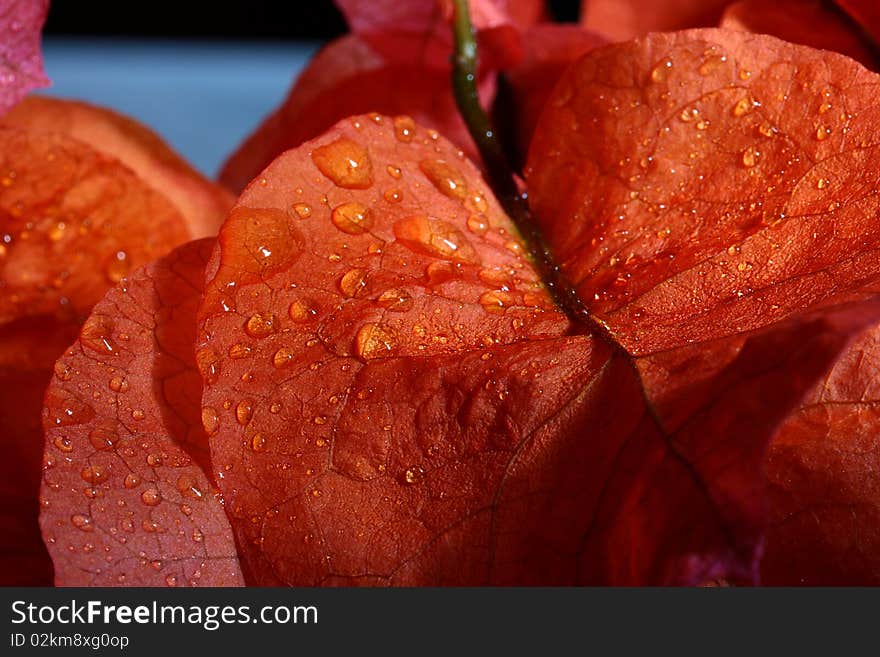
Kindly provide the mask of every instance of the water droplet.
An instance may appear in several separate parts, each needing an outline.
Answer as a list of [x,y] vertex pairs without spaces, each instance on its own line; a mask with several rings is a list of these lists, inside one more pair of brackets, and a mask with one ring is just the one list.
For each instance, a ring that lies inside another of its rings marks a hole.
[[469,195],[468,195],[464,202],[464,207],[470,212],[478,214],[485,214],[488,209],[488,202],[485,196],[482,192],[475,192]]
[[245,325],[245,330],[248,335],[255,338],[265,338],[277,330],[277,320],[274,314],[268,312],[254,313],[247,321]]
[[158,505],[162,498],[158,490],[154,488],[147,488],[141,495],[141,499],[144,504],[148,506],[154,506]]
[[749,97],[745,97],[741,99],[733,106],[732,111],[733,116],[740,117],[746,114],[752,110],[754,106],[754,101]]
[[339,187],[350,189],[367,189],[373,184],[371,158],[365,148],[345,137],[341,137],[333,142],[317,148],[311,154],[311,158],[321,173]]
[[403,194],[401,190],[397,189],[391,189],[384,192],[383,196],[386,202],[394,204],[399,203],[403,198]]
[[92,446],[97,450],[111,450],[119,438],[118,434],[115,427],[115,421],[110,421],[90,431],[89,436],[89,440]]
[[196,362],[199,370],[204,380],[208,383],[215,383],[219,376],[220,370],[219,357],[213,349],[209,348],[204,348],[196,351]]
[[143,420],[146,416],[145,412],[141,409],[133,409],[131,412],[131,417],[135,420]]
[[709,120],[701,119],[694,126],[697,130],[702,131],[706,130],[709,126],[710,124]]
[[236,359],[241,359],[250,356],[252,349],[249,345],[238,343],[230,347],[228,353],[231,358]]
[[362,361],[390,356],[397,345],[396,333],[386,325],[375,323],[366,323],[359,330],[355,338],[355,352]]
[[125,378],[121,376],[115,376],[110,379],[108,386],[112,391],[122,393],[126,392],[129,388],[129,384]]
[[300,300],[295,300],[289,306],[288,311],[288,315],[292,321],[299,323],[305,322],[313,318],[317,314],[315,310],[311,308],[308,304]]
[[830,127],[823,125],[821,125],[816,128],[815,138],[820,141],[824,141],[830,135],[831,131]]
[[679,119],[683,122],[690,122],[698,118],[700,114],[699,110],[696,108],[684,108],[679,115]]
[[453,263],[445,261],[433,261],[426,268],[425,275],[428,286],[436,286],[455,278],[456,274],[456,267]]
[[458,200],[464,200],[468,192],[466,183],[462,175],[459,170],[442,160],[422,160],[419,164],[419,168],[425,175],[437,190],[448,197]]
[[415,252],[450,260],[468,263],[476,262],[477,254],[463,234],[450,224],[442,220],[420,215],[416,215],[400,220],[394,224],[394,234],[399,241]]
[[276,351],[273,357],[273,365],[277,368],[282,368],[288,366],[293,362],[295,355],[294,350],[288,347],[282,347]]
[[51,422],[56,426],[65,426],[81,424],[90,421],[94,416],[94,409],[88,404],[74,396],[67,396],[62,392],[60,397],[51,391],[47,396],[47,405],[49,410],[53,415]]
[[340,205],[334,208],[331,214],[331,221],[337,229],[345,233],[354,235],[361,234],[369,231],[373,224],[373,219],[371,211],[361,203],[355,202],[349,202]]
[[151,467],[158,467],[162,465],[163,461],[161,454],[152,453],[147,455],[146,460],[147,464]]
[[296,203],[292,206],[294,210],[299,217],[304,219],[310,217],[312,214],[312,209],[308,204],[304,203]]
[[65,382],[70,380],[73,376],[74,372],[73,368],[66,364],[60,361],[57,361],[54,366],[54,374],[60,381]]
[[98,465],[88,465],[81,470],[80,475],[84,482],[95,485],[108,481],[110,474],[109,468]]
[[704,60],[698,69],[699,74],[705,76],[711,74],[717,70],[727,61],[727,57],[722,55],[709,55]]
[[197,499],[201,499],[203,497],[203,493],[196,479],[188,474],[184,474],[179,477],[176,483],[178,491],[183,495]]
[[489,227],[487,219],[483,215],[477,214],[471,214],[467,220],[467,227],[469,231],[477,235],[483,235],[487,232]]
[[659,83],[664,82],[668,79],[668,74],[673,64],[672,60],[667,58],[661,62],[656,66],[652,70],[650,75],[651,79],[654,83]]
[[267,447],[267,442],[263,435],[259,433],[255,433],[252,438],[251,443],[252,450],[255,452],[262,452],[266,451]]
[[74,527],[83,531],[90,532],[94,530],[92,520],[89,516],[81,514],[73,514],[70,519]]
[[819,178],[817,181],[816,185],[818,189],[824,189],[831,182],[828,180],[823,178]]
[[750,168],[755,166],[758,162],[761,154],[754,146],[750,146],[742,152],[741,160],[744,166]]
[[130,265],[128,261],[127,252],[119,250],[109,260],[105,268],[105,273],[108,279],[112,283],[117,283],[126,276],[130,269]]
[[201,414],[202,422],[205,432],[210,436],[216,434],[219,428],[219,417],[216,410],[211,407],[207,406],[202,408]]
[[131,489],[136,487],[140,484],[140,479],[137,475],[133,473],[128,473],[124,479],[123,483],[126,488]]
[[86,320],[81,330],[80,339],[85,346],[93,350],[102,354],[110,354],[115,353],[115,346],[112,340],[112,333],[114,326],[112,319],[104,315],[92,314]]
[[479,299],[479,303],[487,312],[499,314],[505,312],[508,307],[514,304],[514,299],[512,295],[503,291],[489,291],[482,294]]
[[244,425],[249,423],[253,415],[253,406],[250,400],[241,400],[236,408],[236,418],[239,424]]
[[502,269],[483,269],[477,274],[480,280],[489,286],[500,288],[504,288],[510,286],[512,282],[509,277],[507,272]]
[[366,278],[367,274],[364,269],[357,268],[349,270],[339,281],[339,288],[343,295],[349,298],[354,298],[363,293],[366,287]]
[[[48,230],[48,236],[51,241],[56,242],[60,240],[64,236],[67,226],[65,222],[57,222]],[[6,187],[12,184],[12,180],[5,176],[2,180],[3,186]],[[6,184],[8,180],[8,184]]]
[[[288,213],[276,208],[257,208],[237,207],[230,212],[224,225],[224,233],[228,235],[229,242],[234,245],[239,255],[252,261],[246,275],[264,276],[268,273],[281,269],[297,259],[302,251],[303,241],[302,235],[294,228]],[[235,305],[231,300],[224,300],[223,304],[227,310]]]
[[177,585],[177,578],[174,574],[170,574],[165,577],[166,586],[171,587],[176,587]]
[[390,311],[399,312],[404,312],[412,308],[413,302],[411,295],[404,290],[396,289],[388,289],[378,298],[378,304],[382,307]]
[[387,173],[394,179],[400,179],[402,176],[402,170],[398,167],[389,164],[386,168]]
[[393,119],[395,135],[398,140],[405,143],[411,142],[414,137],[416,128],[415,123],[411,117],[407,116],[398,116]]
[[415,484],[423,480],[426,474],[424,468],[418,465],[407,469],[404,474],[404,479],[407,484]]
[[69,453],[73,451],[73,446],[72,442],[70,438],[66,436],[56,436],[53,441],[54,446],[61,451],[65,453]]

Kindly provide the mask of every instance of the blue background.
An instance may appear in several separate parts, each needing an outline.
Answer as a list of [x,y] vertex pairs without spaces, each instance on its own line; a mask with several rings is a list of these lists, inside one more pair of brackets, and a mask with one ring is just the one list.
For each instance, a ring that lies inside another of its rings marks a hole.
[[265,116],[283,100],[295,78],[319,46],[318,42],[294,42],[288,43],[150,40],[92,39],[53,36],[44,38],[43,45],[46,70],[53,84],[43,92],[54,96],[79,99],[112,108],[139,120],[154,129],[176,150],[206,175],[213,177],[225,159]]

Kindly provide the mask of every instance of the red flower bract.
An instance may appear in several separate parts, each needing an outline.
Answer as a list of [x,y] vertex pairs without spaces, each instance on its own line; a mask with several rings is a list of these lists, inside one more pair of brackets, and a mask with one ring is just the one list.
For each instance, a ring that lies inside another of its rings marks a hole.
[[[760,478],[763,450],[776,427],[844,345],[849,326],[811,320],[695,350],[689,347],[643,362],[651,374],[682,356],[726,352],[727,361],[684,393],[665,387],[661,407],[648,407],[634,362],[599,338],[570,335],[570,324],[552,310],[510,236],[512,228],[455,148],[416,127],[402,140],[389,118],[361,116],[279,159],[246,191],[224,226],[208,275],[196,358],[205,382],[201,420],[210,438],[216,474],[247,568],[256,584],[695,583],[716,575],[751,576],[761,530]],[[118,327],[106,325],[101,339],[114,344]],[[56,525],[81,527],[63,517]],[[779,349],[795,341],[799,349]]]
[[[348,0],[338,3],[346,16],[353,33],[328,44],[312,61],[296,81],[284,102],[249,136],[224,165],[219,179],[231,189],[239,191],[276,157],[286,150],[318,136],[339,120],[358,113],[377,112],[389,115],[406,114],[427,127],[440,131],[476,160],[479,155],[456,108],[450,83],[452,46],[452,35],[449,24],[452,9],[443,2],[367,2]],[[542,17],[542,3],[534,0],[501,1],[483,0],[471,4],[481,46],[481,67],[480,92],[484,102],[491,103],[495,93],[495,72],[520,63],[529,38],[521,31]]]
[[79,338],[56,365],[56,374],[47,392],[44,419],[47,442],[41,498],[41,527],[55,565],[55,580],[58,585],[200,586],[228,586],[242,583],[234,542],[223,509],[205,475],[209,462],[205,437],[199,430],[197,411],[201,385],[192,355],[192,341],[205,261],[213,243],[206,241],[190,243],[135,273],[96,305]]
[[585,301],[632,353],[645,354],[750,330],[808,308],[850,297],[880,275],[880,234],[873,219],[880,204],[875,134],[877,77],[846,57],[785,43],[771,37],[719,30],[697,30],[659,35],[594,51],[572,67],[551,98],[534,137],[527,176],[532,206],[564,268]]
[[30,91],[37,88],[48,86],[49,81],[44,73],[42,55],[40,48],[41,30],[46,18],[50,0],[7,0],[0,9],[0,91],[0,115],[8,110]]
[[772,511],[766,551],[762,564],[762,579],[766,584],[847,585],[876,585],[880,580],[878,521],[878,463],[880,429],[875,401],[878,369],[878,330],[875,326],[865,332],[807,397],[798,411],[785,424],[771,446],[766,463],[769,485],[769,499]]
[[[42,530],[55,560],[57,583],[327,585],[698,584],[718,577],[741,583],[865,583],[877,579],[876,426],[872,405],[880,276],[875,97],[879,79],[848,57],[742,31],[709,29],[660,34],[606,47],[577,27],[533,26],[537,3],[474,3],[474,17],[486,53],[481,79],[491,98],[499,69],[510,73],[495,103],[517,133],[531,212],[590,317],[573,322],[557,309],[515,228],[466,154],[471,146],[451,103],[445,4],[395,3],[393,21],[358,2],[344,2],[354,33],[318,56],[283,107],[229,163],[226,178],[246,187],[214,242],[194,242],[130,275],[99,303],[60,362],[46,398]],[[770,30],[873,62],[865,37],[842,11],[808,2],[805,21],[834,21],[821,36],[793,22],[790,2],[759,16],[745,0],[632,14],[618,29],[721,20],[742,30]],[[41,303],[52,297],[14,271],[23,293]],[[857,2],[842,4],[870,30],[870,17]],[[334,122],[348,113],[411,110],[418,118],[369,113]]]
[[110,111],[80,103],[43,98],[27,98],[0,119],[2,179],[0,187],[0,219],[3,225],[0,255],[0,425],[8,458],[3,460],[2,525],[8,528],[0,579],[7,584],[46,584],[51,582],[51,567],[40,541],[36,520],[40,457],[43,439],[40,417],[44,393],[56,360],[77,334],[80,325],[106,290],[133,270],[192,237],[214,232],[230,202],[228,194],[196,173],[145,127]]

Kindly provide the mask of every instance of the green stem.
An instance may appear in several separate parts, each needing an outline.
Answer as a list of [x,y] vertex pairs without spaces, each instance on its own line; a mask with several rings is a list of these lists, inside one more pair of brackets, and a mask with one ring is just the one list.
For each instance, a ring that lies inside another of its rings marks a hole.
[[607,326],[591,314],[578,295],[576,290],[564,276],[529,209],[526,195],[520,192],[513,172],[504,153],[496,131],[479,101],[476,82],[478,57],[477,45],[469,13],[468,0],[454,0],[455,13],[453,25],[455,48],[452,76],[453,89],[459,110],[479,150],[486,168],[490,185],[525,242],[527,251],[554,300],[573,323],[586,325],[607,337],[611,337]]

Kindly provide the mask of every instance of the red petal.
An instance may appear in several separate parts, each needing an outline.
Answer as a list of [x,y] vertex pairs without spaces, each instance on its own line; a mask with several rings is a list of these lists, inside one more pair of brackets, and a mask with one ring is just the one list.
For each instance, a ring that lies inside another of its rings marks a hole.
[[0,277],[5,293],[0,299],[0,322],[6,323],[16,318],[43,315],[74,320],[86,314],[109,286],[119,280],[132,268],[153,259],[188,237],[181,214],[162,196],[141,182],[139,178],[115,159],[102,155],[84,144],[56,133],[29,133],[3,127],[0,131],[3,179],[0,183],[0,205],[3,209],[4,239]]
[[573,25],[555,24],[544,24],[534,26],[526,31],[523,40],[526,52],[524,59],[519,65],[506,73],[512,97],[497,97],[495,112],[499,124],[514,123],[517,150],[520,158],[524,162],[534,130],[544,106],[554,87],[570,64],[587,52],[606,43],[604,38]]
[[145,126],[125,116],[108,109],[76,101],[49,98],[44,96],[33,96],[25,99],[3,117],[0,123],[32,132],[57,132],[86,143],[102,153],[116,158],[132,170],[140,179],[167,198],[182,213],[192,238],[199,238],[214,235],[235,200],[226,190],[210,181],[196,171],[153,132]]
[[870,68],[877,69],[879,64],[875,48],[853,24],[851,20],[832,5],[818,0],[782,0],[770,4],[756,0],[741,0],[728,5],[720,22],[720,27],[773,35],[784,40],[821,49],[834,50],[857,60]]
[[647,2],[643,0],[587,0],[583,5],[581,24],[586,28],[614,40],[624,40],[645,35],[649,32],[669,31],[692,27],[717,25],[724,9],[731,0],[663,0]]
[[76,337],[78,330],[75,324],[42,317],[20,319],[0,326],[0,438],[5,457],[0,462],[0,569],[0,586],[51,586],[53,579],[52,564],[43,542],[37,521],[39,511],[38,497],[43,449],[43,433],[41,421],[44,394],[52,372],[52,364]]
[[880,360],[880,330],[874,327],[859,339],[805,401],[801,408],[784,426],[771,445],[767,460],[767,472],[770,483],[771,524],[761,571],[765,583],[789,585],[875,585],[880,583],[880,493],[877,476],[880,466],[880,418],[877,411],[877,373]]
[[549,239],[581,295],[631,352],[644,354],[746,332],[814,307],[847,299],[880,274],[880,232],[869,218],[878,211],[874,96],[880,79],[846,57],[785,43],[769,37],[729,31],[697,30],[674,34],[654,34],[642,40],[594,51],[571,68],[549,102],[533,141],[528,177],[531,201]]
[[[552,308],[512,235],[513,229],[472,168],[446,141],[413,127],[412,139],[400,142],[392,119],[357,117],[276,160],[245,192],[221,232],[200,314],[200,349],[216,366],[205,382],[202,410],[218,481],[249,572],[259,584],[455,584],[694,583],[716,576],[752,577],[763,524],[761,458],[774,430],[842,348],[848,332],[820,323],[801,323],[741,341],[728,359],[688,391],[669,390],[660,412],[649,408],[631,359],[596,338],[563,336],[571,327]],[[685,360],[668,355],[640,365],[646,377]],[[780,349],[795,339],[801,350]]]
[[[280,157],[248,188],[221,231],[220,249],[210,267],[201,327],[201,347],[218,355],[220,375],[205,385],[204,402],[218,479],[247,563],[259,583],[318,584],[335,573],[372,582],[389,576],[390,565],[424,546],[445,519],[457,521],[486,499],[521,428],[494,409],[510,409],[532,423],[525,399],[536,394],[527,381],[548,366],[508,345],[523,337],[558,337],[568,325],[557,313],[541,309],[548,301],[511,238],[512,228],[472,166],[451,145],[405,119],[358,117],[340,123],[324,136]],[[591,365],[586,352],[574,362],[562,361],[554,371],[572,376]],[[518,362],[520,393],[507,403],[509,359]],[[425,578],[457,576],[437,562]],[[436,487],[437,511],[428,510],[428,486]],[[400,582],[421,581],[415,572],[400,575]],[[426,511],[427,529],[412,513]],[[575,343],[568,350],[576,354],[586,351]]]
[[76,342],[56,364],[56,375],[48,389],[44,414],[46,441],[40,524],[55,565],[55,580],[58,585],[227,586],[243,584],[233,538],[221,503],[205,474],[210,461],[197,410],[201,384],[192,348],[195,314],[202,287],[204,267],[213,243],[207,240],[188,244],[136,272],[97,304]]
[[44,72],[41,48],[41,31],[49,8],[49,0],[8,0],[0,10],[0,92],[0,115],[11,108],[32,89],[48,86],[49,81]]
[[[321,51],[298,80],[285,101],[245,142],[224,165],[220,178],[230,189],[240,190],[281,153],[319,135],[339,120],[355,113],[368,112],[411,115],[418,121],[447,135],[473,156],[476,149],[456,108],[451,88],[448,64],[437,68],[432,60],[448,61],[449,49],[435,41],[428,41],[428,48],[420,37],[386,35],[383,39],[387,47],[396,49],[400,57],[389,61],[359,36],[348,36],[334,42]],[[481,85],[483,98],[490,98],[494,92],[494,81],[488,80]]]
[[[0,421],[6,453],[0,477],[11,485],[3,488],[1,525],[17,529],[4,532],[3,552],[8,555],[0,573],[0,580],[9,583],[47,584],[52,569],[45,551],[39,546],[36,503],[43,438],[39,420],[43,394],[56,359],[74,338],[82,321],[105,290],[135,267],[164,253],[188,237],[183,217],[172,204],[117,160],[96,151],[81,142],[56,133],[37,134],[4,127],[0,131],[0,222],[0,290],[0,380],[3,402],[0,406]],[[41,556],[42,568],[27,565]]]
[[[452,31],[449,21],[451,10],[445,3],[426,0],[399,2],[365,2],[361,0],[340,0],[338,4],[346,15],[354,33],[329,44],[313,60],[296,82],[285,102],[257,128],[227,161],[220,174],[220,179],[229,189],[240,190],[281,153],[319,135],[339,120],[357,113],[407,114],[425,126],[441,131],[475,160],[479,156],[466,127],[460,117],[452,94],[450,60],[453,50]],[[484,106],[491,104],[495,91],[495,71],[518,64],[524,53],[522,29],[543,15],[543,3],[532,0],[498,1],[483,0],[472,4],[471,11],[480,44],[480,93]]]

